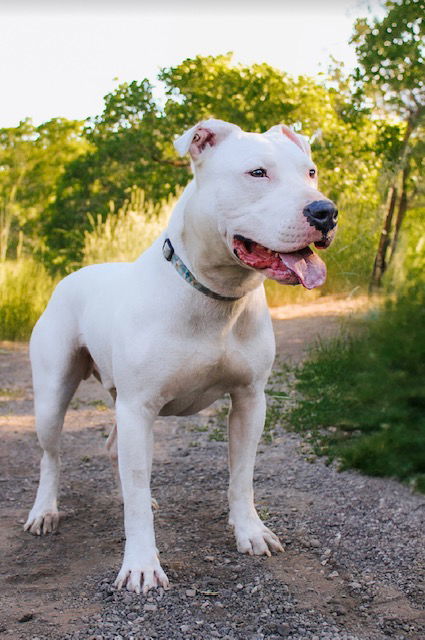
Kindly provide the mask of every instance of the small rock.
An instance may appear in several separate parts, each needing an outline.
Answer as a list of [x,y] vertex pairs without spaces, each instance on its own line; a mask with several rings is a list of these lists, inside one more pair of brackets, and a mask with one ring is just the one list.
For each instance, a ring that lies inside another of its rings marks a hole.
[[34,619],[34,614],[32,613],[26,613],[28,614],[24,614],[22,617],[18,619],[18,622],[22,623],[27,622]]
[[328,576],[328,578],[333,579],[339,576],[339,575],[338,571],[335,571],[331,572]]
[[194,589],[187,589],[185,593],[187,597],[195,597],[196,595],[196,590]]
[[208,555],[204,557],[204,560],[208,562],[213,562],[215,561],[215,557],[210,555]]
[[356,581],[352,582],[351,582],[348,584],[349,588],[353,589],[354,590],[358,590],[362,588],[362,585],[358,582],[354,582]]
[[186,624],[182,624],[180,627],[180,629],[183,633],[187,633],[189,631],[190,627],[190,626]]
[[313,548],[319,548],[321,546],[320,541],[316,538],[311,538],[310,541],[310,546]]
[[333,606],[333,610],[336,614],[338,616],[346,615],[346,610],[341,604],[337,604]]
[[286,637],[289,634],[290,630],[290,625],[287,623],[278,623],[275,628],[277,633],[282,637]]
[[144,605],[144,611],[151,612],[153,612],[157,610],[157,605],[148,603]]

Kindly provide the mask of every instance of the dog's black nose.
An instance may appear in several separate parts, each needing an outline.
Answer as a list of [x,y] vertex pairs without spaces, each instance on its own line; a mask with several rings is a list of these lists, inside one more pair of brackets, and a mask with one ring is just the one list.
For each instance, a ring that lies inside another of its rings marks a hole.
[[334,203],[329,200],[322,200],[320,201],[315,201],[306,206],[303,211],[304,216],[306,217],[310,225],[314,227],[321,232],[325,234],[335,227],[337,223],[338,211]]

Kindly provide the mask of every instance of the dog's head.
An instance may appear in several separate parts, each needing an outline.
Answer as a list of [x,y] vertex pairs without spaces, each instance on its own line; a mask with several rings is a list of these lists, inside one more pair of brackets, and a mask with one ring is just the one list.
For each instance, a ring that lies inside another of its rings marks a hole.
[[211,119],[199,123],[175,141],[176,150],[182,155],[190,152],[196,183],[197,211],[214,223],[235,261],[245,268],[259,270],[266,276],[284,284],[300,284],[309,289],[322,285],[326,277],[326,265],[308,246],[313,243],[319,249],[327,248],[335,236],[338,212],[335,205],[318,190],[317,168],[311,158],[310,146],[306,138],[295,133],[285,125],[276,125],[263,134],[243,132],[238,126],[219,120]]

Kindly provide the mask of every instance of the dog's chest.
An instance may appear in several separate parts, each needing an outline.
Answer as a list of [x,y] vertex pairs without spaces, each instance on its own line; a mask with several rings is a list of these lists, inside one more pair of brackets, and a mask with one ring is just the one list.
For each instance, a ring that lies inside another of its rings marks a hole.
[[231,392],[234,387],[249,385],[252,381],[254,374],[254,370],[250,363],[246,353],[229,346],[214,350],[205,350],[199,345],[189,356],[184,358],[183,364],[172,378],[168,380],[163,390],[163,394],[167,401],[162,408],[159,415],[189,415],[195,413],[208,406],[227,392]]

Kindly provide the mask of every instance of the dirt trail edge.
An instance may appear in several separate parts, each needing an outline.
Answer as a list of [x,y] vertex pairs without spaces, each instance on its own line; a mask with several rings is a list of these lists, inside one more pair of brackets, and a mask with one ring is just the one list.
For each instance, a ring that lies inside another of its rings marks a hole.
[[[260,445],[255,476],[256,502],[262,518],[280,536],[286,547],[285,553],[269,558],[252,558],[237,554],[232,533],[226,525],[227,448],[217,424],[223,420],[222,403],[190,418],[157,420],[152,489],[160,507],[155,516],[158,549],[172,585],[170,591],[159,590],[143,598],[111,587],[123,553],[122,509],[103,443],[114,420],[108,397],[92,379],[79,387],[67,416],[63,439],[63,468],[60,507],[65,512],[58,533],[40,539],[23,532],[22,525],[36,493],[40,452],[34,431],[30,374],[26,345],[2,343],[0,350],[1,505],[0,554],[1,561],[0,637],[30,640],[118,640],[173,639],[304,640],[425,640],[424,530],[425,498],[392,480],[365,477],[353,472],[340,473],[320,459],[312,463],[299,436],[280,429],[272,445]],[[360,310],[364,301],[321,300],[307,305],[293,305],[273,311],[279,357],[299,360],[312,340],[335,334],[343,317]]]

